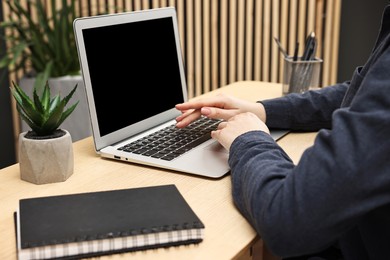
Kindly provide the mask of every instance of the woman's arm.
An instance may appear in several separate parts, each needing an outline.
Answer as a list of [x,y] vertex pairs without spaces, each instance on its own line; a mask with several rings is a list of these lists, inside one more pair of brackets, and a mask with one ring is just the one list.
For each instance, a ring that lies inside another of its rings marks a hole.
[[323,88],[319,90],[307,92],[303,94],[290,94],[283,97],[274,99],[259,101],[264,105],[267,118],[267,126],[271,128],[280,128],[296,130],[316,131],[322,128],[332,128],[331,121],[332,113],[340,107],[344,96],[349,85],[349,82],[344,82],[339,84]]

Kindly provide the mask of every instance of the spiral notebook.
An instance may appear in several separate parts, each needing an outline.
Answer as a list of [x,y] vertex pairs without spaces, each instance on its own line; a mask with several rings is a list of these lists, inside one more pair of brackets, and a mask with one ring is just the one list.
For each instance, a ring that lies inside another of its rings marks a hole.
[[175,185],[163,185],[157,186],[76,194],[23,199],[19,203],[19,208],[15,214],[18,259],[55,259],[60,258],[73,259],[156,248],[200,243],[203,239],[205,226],[188,204]]

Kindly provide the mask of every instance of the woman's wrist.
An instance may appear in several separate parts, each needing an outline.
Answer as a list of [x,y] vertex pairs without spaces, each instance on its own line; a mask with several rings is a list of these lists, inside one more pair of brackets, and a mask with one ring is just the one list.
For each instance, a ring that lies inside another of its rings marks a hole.
[[257,108],[255,113],[260,119],[261,120],[265,123],[266,123],[266,111],[264,105],[260,102],[262,101],[260,101],[256,102],[256,104]]

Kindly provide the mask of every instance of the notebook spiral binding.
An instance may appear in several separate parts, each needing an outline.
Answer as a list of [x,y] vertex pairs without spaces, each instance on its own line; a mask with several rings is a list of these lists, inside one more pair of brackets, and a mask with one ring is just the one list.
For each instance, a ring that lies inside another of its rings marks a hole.
[[105,235],[100,235],[93,237],[75,238],[75,242],[70,242],[59,244],[58,241],[51,241],[51,245],[47,245],[34,247],[30,243],[28,250],[22,254],[28,254],[27,259],[47,259],[71,257],[71,256],[78,257],[89,254],[105,252],[126,251],[131,251],[156,247],[160,247],[163,245],[171,246],[180,241],[188,241],[188,243],[200,242],[202,240],[204,233],[204,228],[197,228],[202,225],[196,222],[192,224],[186,223],[181,226],[177,225],[171,226],[165,226],[160,228],[144,229],[137,231],[133,230],[128,232],[121,232],[115,233],[111,232]]

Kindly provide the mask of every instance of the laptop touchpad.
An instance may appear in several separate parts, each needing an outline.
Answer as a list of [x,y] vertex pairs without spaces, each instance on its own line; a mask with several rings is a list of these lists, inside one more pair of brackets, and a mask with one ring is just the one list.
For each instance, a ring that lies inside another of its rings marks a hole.
[[218,142],[216,141],[206,147],[207,150],[210,150],[214,152],[219,152],[228,153],[228,151]]

